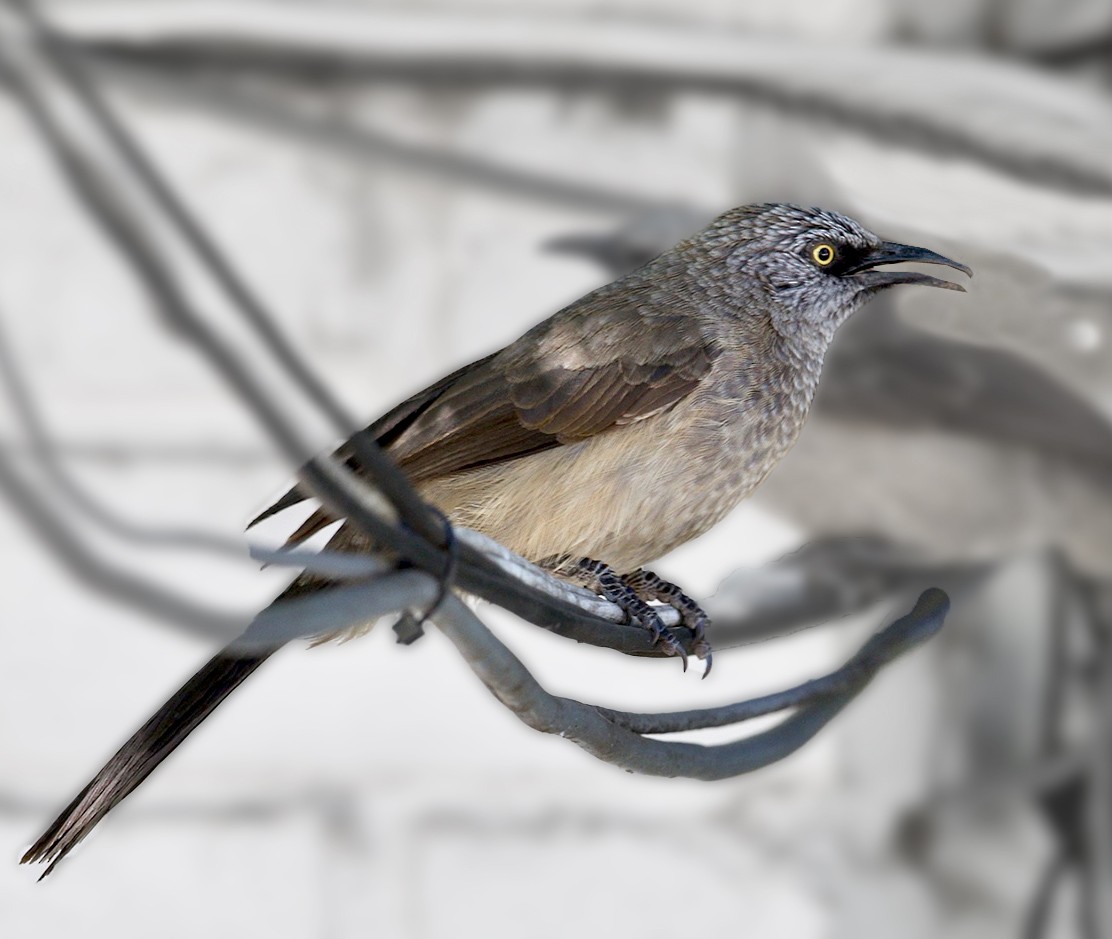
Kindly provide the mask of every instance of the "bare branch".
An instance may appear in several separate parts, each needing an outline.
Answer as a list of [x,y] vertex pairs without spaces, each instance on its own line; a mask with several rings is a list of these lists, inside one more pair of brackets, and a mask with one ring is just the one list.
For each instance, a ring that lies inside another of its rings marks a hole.
[[391,572],[364,582],[334,587],[303,597],[272,604],[258,614],[243,634],[230,645],[229,651],[234,653],[276,648],[294,639],[325,636],[373,622],[379,618],[411,607],[426,608],[437,598],[438,582],[427,574],[411,569]]
[[940,629],[950,602],[941,591],[931,590],[922,595],[913,613],[874,636],[842,667],[827,675],[804,683],[794,688],[734,704],[710,708],[658,714],[633,713],[600,708],[600,712],[609,719],[639,734],[661,734],[724,726],[775,713],[829,697],[856,693],[881,668],[912,645],[920,644]]
[[[476,531],[459,527],[456,532],[459,541],[481,553],[509,576],[541,594],[555,600],[573,605],[595,617],[613,624],[623,623],[626,614],[616,605],[578,586],[556,578],[499,543]],[[680,613],[668,606],[655,608],[665,626],[674,627],[680,623]]]
[[97,73],[148,98],[198,105],[213,115],[234,120],[238,126],[249,125],[313,148],[357,160],[388,163],[400,172],[428,174],[499,195],[597,212],[632,214],[668,208],[675,204],[653,196],[522,168],[496,159],[405,139],[384,129],[360,125],[331,110],[301,106],[258,87],[206,74],[175,75],[162,68],[107,59],[92,59]]
[[949,590],[957,590],[983,573],[984,565],[954,563],[946,564],[930,561],[900,542],[872,535],[850,534],[817,538],[793,552],[759,568],[742,570],[728,576],[716,590],[713,617],[718,650],[780,636],[840,617],[862,612],[877,602],[922,589],[927,584],[938,584]]
[[[851,662],[861,669],[838,691],[825,690],[816,698],[800,697],[798,711],[775,727],[742,740],[714,746],[646,738],[610,718],[597,707],[547,693],[523,665],[462,603],[453,598],[433,618],[490,691],[526,724],[540,731],[569,738],[599,759],[642,774],[715,780],[747,773],[785,758],[810,740],[864,688],[882,665],[933,636],[942,625],[950,602],[940,590],[925,591],[912,611],[872,638]],[[655,719],[665,726],[670,715],[638,715],[650,727]],[[706,720],[699,726],[719,726],[730,721]],[[744,713],[746,704],[736,706]]]
[[[344,16],[277,6],[264,18],[227,16],[207,26],[195,18],[174,21],[184,5],[162,4],[154,11],[146,4],[147,17],[136,14],[130,31],[117,20],[98,24],[95,11],[65,10],[66,22],[79,31],[84,48],[105,57],[178,73],[198,68],[291,77],[303,83],[390,81],[431,88],[536,87],[646,96],[689,91],[726,95],[774,107],[781,113],[834,123],[875,139],[976,162],[1023,180],[1085,194],[1112,194],[1112,175],[1108,167],[1108,105],[1098,95],[1026,67],[922,50],[845,49],[786,39],[755,38],[643,24],[591,24],[588,42],[581,23],[547,19],[541,28],[526,17],[503,17],[497,30],[457,15],[424,16],[417,30],[409,14],[387,9]],[[1000,121],[1000,114],[1023,114],[1023,120]]]
[[226,641],[242,629],[249,615],[235,616],[209,608],[161,588],[142,578],[107,563],[78,536],[71,523],[16,472],[4,457],[0,454],[0,489],[5,492],[12,507],[77,579],[101,593],[123,601],[200,635]]
[[33,4],[22,0],[8,0],[8,4],[22,19],[36,37],[50,52],[53,61],[73,92],[84,104],[103,132],[117,149],[124,161],[212,272],[214,279],[231,299],[266,347],[293,374],[315,402],[334,422],[340,433],[350,433],[356,426],[324,384],[320,381],[277,327],[253,292],[225,259],[223,254],[162,175],[157,172],[141,145],[124,128],[87,74],[69,41],[52,27]]

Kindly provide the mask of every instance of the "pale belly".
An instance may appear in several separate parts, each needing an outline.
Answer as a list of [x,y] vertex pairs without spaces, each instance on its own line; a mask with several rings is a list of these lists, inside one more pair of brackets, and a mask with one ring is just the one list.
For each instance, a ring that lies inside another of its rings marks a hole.
[[420,487],[423,495],[443,509],[454,523],[478,530],[537,563],[561,556],[587,557],[602,561],[621,572],[633,571],[711,528],[760,482],[795,439],[796,430],[778,422],[768,424],[702,402],[604,433],[581,443],[563,446],[508,463],[429,482]]

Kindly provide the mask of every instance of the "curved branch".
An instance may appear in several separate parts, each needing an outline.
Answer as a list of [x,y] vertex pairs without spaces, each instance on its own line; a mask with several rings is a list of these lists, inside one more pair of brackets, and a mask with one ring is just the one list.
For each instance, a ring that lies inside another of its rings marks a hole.
[[[922,593],[913,610],[870,639],[853,661],[859,669],[839,691],[826,690],[816,698],[801,697],[799,710],[772,729],[738,741],[712,746],[647,738],[610,718],[600,708],[547,693],[519,660],[455,597],[434,616],[435,624],[444,631],[488,689],[522,721],[537,730],[569,738],[597,758],[637,773],[672,777],[683,776],[706,780],[722,779],[750,772],[785,758],[810,740],[867,685],[884,664],[930,638],[942,627],[950,603],[943,592],[933,588]],[[732,721],[707,722],[701,726],[719,726]],[[659,715],[659,727],[667,724],[668,715]],[[653,715],[641,715],[650,726]]]
[[224,641],[241,630],[248,616],[238,616],[197,604],[191,599],[161,588],[150,581],[106,562],[77,535],[70,520],[60,513],[13,469],[5,458],[0,457],[0,490],[5,493],[14,509],[75,577],[100,593],[155,614],[161,619],[177,624],[196,634]]
[[662,734],[724,726],[775,713],[822,699],[857,694],[878,670],[909,649],[925,641],[941,628],[949,606],[948,595],[935,587],[922,593],[913,611],[873,636],[857,653],[840,668],[822,677],[805,682],[793,688],[761,697],[718,707],[654,714],[626,712],[603,708],[597,709],[608,719],[639,734]]

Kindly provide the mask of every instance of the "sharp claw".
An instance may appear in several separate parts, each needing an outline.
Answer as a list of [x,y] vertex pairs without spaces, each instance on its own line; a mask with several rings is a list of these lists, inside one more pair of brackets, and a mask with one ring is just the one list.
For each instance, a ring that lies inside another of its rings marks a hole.
[[686,651],[678,641],[674,641],[675,654],[677,654],[681,659],[683,673],[686,673],[688,666],[688,656]]
[[669,655],[680,657],[682,665],[683,671],[686,672],[688,667],[688,655],[686,650],[681,643],[670,631],[664,630],[661,634],[665,641],[664,644]]
[[[623,609],[627,622],[638,624],[649,632],[650,640],[654,646],[660,644],[667,655],[680,657],[684,673],[688,668],[688,651],[674,633],[666,627],[648,601],[659,600],[681,613],[681,623],[692,631],[694,640],[692,648],[697,656],[708,661],[704,676],[710,671],[710,647],[704,637],[707,624],[707,617],[696,604],[674,586],[661,581],[650,572],[641,571],[623,577],[603,563],[584,558],[577,563],[583,583]],[[646,588],[646,577],[650,581]]]
[[705,680],[710,673],[713,665],[713,656],[712,652],[708,650],[705,656],[705,669],[701,680]]

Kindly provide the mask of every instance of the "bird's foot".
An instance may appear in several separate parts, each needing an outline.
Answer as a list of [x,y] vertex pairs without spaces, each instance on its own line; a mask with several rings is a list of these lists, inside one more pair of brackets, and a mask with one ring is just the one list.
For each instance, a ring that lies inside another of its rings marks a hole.
[[624,583],[644,601],[655,600],[665,603],[679,612],[683,624],[692,630],[694,640],[693,651],[698,658],[705,661],[704,679],[710,673],[713,663],[713,653],[706,635],[710,622],[709,617],[696,601],[686,594],[675,584],[665,580],[651,571],[640,569],[622,578]]
[[653,644],[660,644],[666,654],[680,657],[685,671],[687,667],[687,653],[680,641],[663,623],[658,614],[627,580],[603,562],[584,558],[578,561],[572,575],[579,583],[620,607],[632,622],[636,622],[649,631]]

